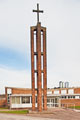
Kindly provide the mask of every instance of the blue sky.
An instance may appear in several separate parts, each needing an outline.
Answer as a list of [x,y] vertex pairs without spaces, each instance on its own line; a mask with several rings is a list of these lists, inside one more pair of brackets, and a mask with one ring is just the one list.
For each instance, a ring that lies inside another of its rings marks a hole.
[[18,52],[8,48],[0,48],[0,64],[1,66],[5,66],[11,68],[19,70],[22,69],[20,70],[24,69],[22,70],[26,69],[29,69],[30,67],[30,63],[27,58],[27,55],[22,54]]
[[3,94],[4,90],[5,85],[6,86],[19,87],[31,87],[31,74],[30,67],[31,69],[30,54],[30,26],[32,26],[36,25],[36,13],[32,13],[32,9],[36,9],[36,4],[40,2],[40,9],[44,9],[44,13],[40,15],[40,20],[42,24],[42,26],[46,26],[47,28],[47,57],[48,83],[48,87],[53,87],[58,86],[58,82],[61,80],[64,81],[68,81],[70,82],[70,86],[80,86],[80,1],[78,0],[43,0],[13,0],[0,0],[0,90]]

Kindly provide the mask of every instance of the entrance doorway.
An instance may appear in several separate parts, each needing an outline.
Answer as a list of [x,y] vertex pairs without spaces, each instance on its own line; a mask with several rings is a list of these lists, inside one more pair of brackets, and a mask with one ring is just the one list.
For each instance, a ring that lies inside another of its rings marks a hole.
[[51,97],[53,96],[49,97],[51,96],[47,97],[47,107],[59,107],[60,102],[59,101],[59,97]]

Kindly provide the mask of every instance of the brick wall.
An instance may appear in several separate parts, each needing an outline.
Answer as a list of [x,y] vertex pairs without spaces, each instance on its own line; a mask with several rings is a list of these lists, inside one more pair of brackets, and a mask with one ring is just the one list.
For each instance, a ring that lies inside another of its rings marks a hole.
[[6,100],[5,95],[0,95],[0,107],[4,107],[6,104]]
[[67,95],[68,94],[68,90],[73,89],[74,90],[74,94],[80,94],[80,88],[76,88],[72,87],[74,88],[59,88],[53,89],[55,88],[51,89],[50,88],[50,92],[51,90],[54,95],[54,90],[59,90],[59,94],[61,94],[61,90],[66,90]]
[[[7,87],[6,86],[5,91],[6,100],[1,101],[0,103],[2,103],[0,104],[6,103],[7,106],[7,104],[7,89],[12,89],[12,94],[32,94],[32,90],[31,89],[21,88],[17,88]],[[62,99],[61,102],[63,104],[67,104],[65,103],[70,104],[74,105],[72,104],[75,104],[75,106],[80,106],[80,99]],[[74,93],[76,94],[80,94],[80,88],[71,88],[69,89],[74,89]],[[54,93],[54,89],[50,89],[47,91],[52,91],[53,95]],[[56,89],[57,90],[61,91],[63,89],[58,89],[60,88]],[[35,91],[35,95],[37,92],[38,91]],[[69,88],[66,88],[67,91]],[[4,101],[5,101],[6,101],[5,103]],[[43,91],[42,90],[42,92],[43,92]],[[59,93],[60,93],[60,92],[59,91]],[[71,105],[70,105],[70,106],[71,106]]]
[[[6,87],[5,90],[6,101],[6,105],[10,105],[7,103],[7,96],[8,98],[7,90],[10,89],[11,89],[12,94],[32,94],[32,89],[22,88],[18,88]],[[35,95],[37,92],[38,91],[35,91]]]
[[74,88],[74,93],[76,94],[80,94],[80,88]]
[[12,94],[32,94],[32,93],[31,89],[24,89],[12,88]]
[[65,107],[67,103],[68,105],[69,106],[74,106],[75,103],[75,106],[80,106],[80,99],[65,99],[63,100],[62,98],[61,103],[62,105],[63,103]]
[[0,107],[5,107],[6,105],[6,99],[2,99],[1,101],[0,99]]

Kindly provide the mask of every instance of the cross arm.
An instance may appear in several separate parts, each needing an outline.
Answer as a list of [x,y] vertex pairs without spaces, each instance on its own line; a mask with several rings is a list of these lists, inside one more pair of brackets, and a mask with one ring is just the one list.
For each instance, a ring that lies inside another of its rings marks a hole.
[[33,10],[33,12],[36,12],[43,13],[43,10],[38,10],[40,11],[36,10]]

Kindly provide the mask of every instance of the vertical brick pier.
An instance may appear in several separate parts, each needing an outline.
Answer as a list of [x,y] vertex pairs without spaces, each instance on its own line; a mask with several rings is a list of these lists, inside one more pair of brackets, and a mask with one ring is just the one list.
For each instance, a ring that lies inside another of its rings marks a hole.
[[[31,71],[32,87],[32,110],[35,111],[35,105],[36,101],[35,97],[36,99],[35,94],[35,89],[37,89],[37,108],[40,113],[43,110],[41,109],[46,110],[47,110],[47,63],[46,58],[47,60],[46,55],[46,28],[41,26],[41,22],[40,24],[39,19],[38,17],[38,21],[36,26],[32,26],[31,29]],[[37,11],[35,9],[34,12],[39,12],[39,8]],[[37,86],[34,85],[37,84]],[[34,75],[37,74],[36,76]],[[41,10],[40,12],[42,12]],[[36,69],[35,67],[36,65]],[[42,76],[43,74],[43,78]],[[38,6],[37,7],[38,9]]]

